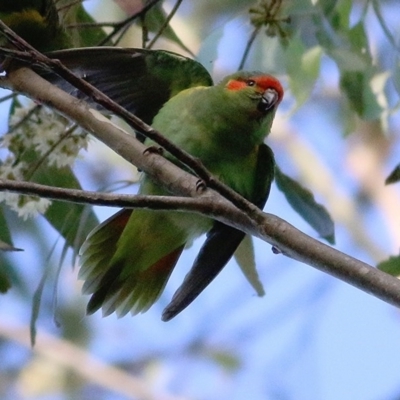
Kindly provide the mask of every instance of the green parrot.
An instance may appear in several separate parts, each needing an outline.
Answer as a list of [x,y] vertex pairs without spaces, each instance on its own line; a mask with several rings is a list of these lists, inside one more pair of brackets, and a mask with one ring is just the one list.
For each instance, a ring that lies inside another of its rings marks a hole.
[[[266,201],[274,175],[274,157],[270,148],[263,142],[270,131],[276,110],[283,97],[283,88],[276,78],[260,72],[236,72],[215,85],[205,68],[196,61],[170,52],[139,49],[97,48],[86,48],[54,52],[49,55],[58,59],[83,78],[159,131],[171,141],[201,161],[216,177],[262,209]],[[184,248],[200,235],[207,233],[206,240],[184,281],[163,313],[162,320],[169,320],[189,305],[218,274],[233,255],[245,236],[243,232],[209,218],[185,212],[123,209],[102,223],[89,234],[80,251],[81,261],[79,277],[84,280],[83,292],[92,295],[87,307],[89,315],[102,308],[104,316],[116,312],[120,317],[130,312],[134,314],[148,310],[160,296]],[[143,175],[139,194],[168,195],[167,191],[154,183],[149,176]],[[39,70],[44,77],[76,96],[87,100],[86,96],[51,73]],[[173,157],[166,156],[174,162]]]
[[4,1],[0,2],[0,19],[14,31],[34,47],[43,51],[48,51],[60,49],[68,47],[70,42],[69,38],[60,22],[58,14],[54,0],[14,0]]

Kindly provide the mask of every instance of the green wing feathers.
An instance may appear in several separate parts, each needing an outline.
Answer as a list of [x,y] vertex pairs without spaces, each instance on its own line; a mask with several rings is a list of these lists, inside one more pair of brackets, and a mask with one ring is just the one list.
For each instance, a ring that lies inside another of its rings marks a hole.
[[[211,77],[205,68],[195,60],[167,51],[154,51],[143,49],[104,47],[93,47],[52,52],[48,54],[49,57],[58,59],[67,67],[103,92],[112,99],[150,125],[154,117],[167,101],[182,90],[198,86],[209,86],[213,84]],[[37,68],[36,71],[48,80],[75,96],[91,102],[89,98],[56,75]]]
[[120,317],[130,312],[134,314],[147,311],[160,296],[177,261],[185,245],[187,237],[184,231],[177,226],[167,213],[144,210],[122,210],[107,220],[91,233],[82,247],[81,252],[81,268],[79,274],[79,278],[84,280],[83,290],[84,294],[93,294],[86,309],[90,315],[102,307],[103,315],[108,315],[115,311]]

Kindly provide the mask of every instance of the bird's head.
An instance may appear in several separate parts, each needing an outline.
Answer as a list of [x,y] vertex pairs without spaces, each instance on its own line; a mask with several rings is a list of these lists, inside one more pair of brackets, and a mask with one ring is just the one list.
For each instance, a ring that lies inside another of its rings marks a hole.
[[277,79],[270,75],[254,72],[245,72],[241,71],[225,78],[221,83],[230,94],[236,95],[251,104],[254,110],[254,115],[262,118],[267,114],[276,109],[283,97],[283,89],[281,84]]

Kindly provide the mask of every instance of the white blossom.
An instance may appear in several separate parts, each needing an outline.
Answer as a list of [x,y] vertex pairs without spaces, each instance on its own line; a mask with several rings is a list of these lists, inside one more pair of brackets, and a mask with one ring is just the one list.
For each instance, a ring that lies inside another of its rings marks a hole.
[[19,217],[23,218],[23,220],[27,220],[29,218],[37,216],[39,214],[44,214],[52,203],[50,200],[43,198],[27,196],[23,196],[23,204],[19,206],[15,211],[17,212]]
[[[49,165],[54,165],[60,168],[66,166],[73,164],[80,150],[87,148],[87,135],[82,129],[78,128],[71,129],[71,123],[65,118],[45,107],[37,107],[33,102],[28,106],[17,106],[14,111],[10,119],[10,127],[14,128],[2,138],[1,146],[7,148],[14,153],[19,153],[26,149],[33,148],[41,156],[45,157],[45,162]],[[35,107],[37,108],[21,126],[17,125],[26,118]]]

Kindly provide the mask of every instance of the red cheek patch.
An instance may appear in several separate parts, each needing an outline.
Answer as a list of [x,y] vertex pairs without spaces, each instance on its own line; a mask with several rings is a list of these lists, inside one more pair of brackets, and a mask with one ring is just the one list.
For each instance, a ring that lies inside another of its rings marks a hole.
[[247,86],[246,82],[237,80],[231,80],[227,83],[226,88],[229,90],[239,90],[244,88]]

